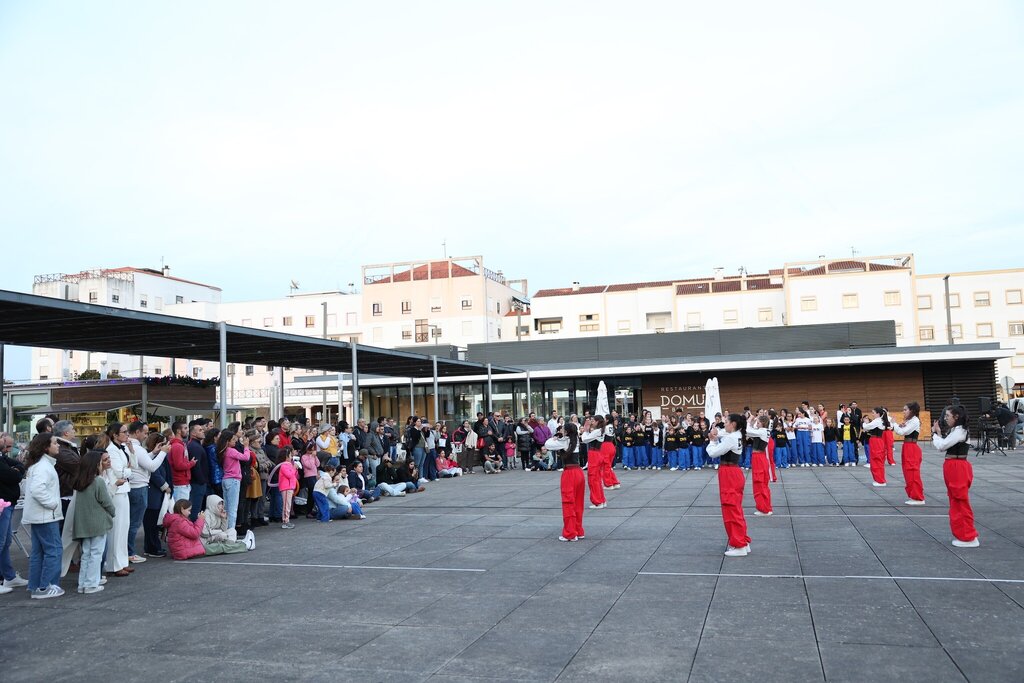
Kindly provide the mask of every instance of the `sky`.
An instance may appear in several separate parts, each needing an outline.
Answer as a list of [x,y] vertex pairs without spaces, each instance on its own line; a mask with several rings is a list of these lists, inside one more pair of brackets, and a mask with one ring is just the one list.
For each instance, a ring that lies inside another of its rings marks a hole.
[[481,254],[489,267],[540,288],[701,276],[717,266],[758,272],[790,260],[914,251],[919,272],[1021,267],[1024,224],[1024,4],[1009,1],[759,2],[444,1],[426,2],[106,2],[6,0],[0,6],[0,229],[5,253],[0,288],[30,292],[33,275],[98,267],[171,265],[174,275],[222,286],[225,300],[283,296],[294,278],[306,292],[348,287],[364,264]]

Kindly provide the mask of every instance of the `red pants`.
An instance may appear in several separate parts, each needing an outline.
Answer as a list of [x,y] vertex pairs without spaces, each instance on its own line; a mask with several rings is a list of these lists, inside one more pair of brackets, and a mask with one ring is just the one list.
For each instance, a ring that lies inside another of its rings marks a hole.
[[595,450],[591,450],[588,455],[588,461],[587,478],[590,491],[590,500],[592,504],[597,505],[602,504],[606,502],[603,486],[604,486],[605,476],[604,472],[606,468],[605,461],[605,455],[602,443],[602,448]]
[[880,483],[886,483],[885,474],[885,449],[883,437],[876,437],[872,436],[869,441],[869,452],[870,468],[874,481]]
[[582,469],[578,466],[571,466],[563,469],[560,482],[563,518],[563,528],[562,537],[572,539],[585,535],[582,523],[584,509],[585,483]]
[[751,464],[753,491],[756,509],[760,512],[765,513],[772,511],[771,497],[769,484],[772,464],[766,453],[754,451],[752,455]]
[[718,477],[723,520],[728,538],[728,544],[735,548],[744,547],[750,543],[742,506],[745,480],[742,470],[738,467],[729,465],[722,465],[718,471]]
[[614,444],[606,442],[601,446],[601,454],[603,457],[603,461],[602,465],[603,469],[602,480],[604,486],[610,486],[619,485],[620,483],[616,476],[612,467],[616,456],[616,448]]
[[922,460],[922,452],[918,444],[914,442],[908,443],[904,441],[901,452],[901,465],[905,480],[905,489],[910,499],[921,501],[925,500],[920,472]]
[[767,444],[766,453],[768,457],[769,466],[770,482],[777,482],[777,474],[775,469],[774,456],[774,450],[775,446],[774,439],[770,439]]
[[883,433],[883,441],[885,450],[885,454],[888,464],[895,464],[894,455],[894,432],[891,430],[885,430]]
[[943,470],[944,480],[946,484],[949,501],[950,526],[953,536],[959,540],[968,542],[976,539],[978,535],[974,525],[974,518],[969,499],[969,489],[973,481],[973,469],[970,463],[965,459],[958,459],[948,458],[944,461]]

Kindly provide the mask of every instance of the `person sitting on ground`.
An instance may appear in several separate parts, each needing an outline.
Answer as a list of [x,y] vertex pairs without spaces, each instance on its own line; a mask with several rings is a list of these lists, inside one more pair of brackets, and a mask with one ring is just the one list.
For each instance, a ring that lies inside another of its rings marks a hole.
[[248,549],[244,542],[212,542],[204,543],[201,538],[206,522],[204,513],[200,511],[195,522],[190,519],[192,504],[187,498],[175,501],[173,513],[165,515],[164,522],[169,550],[174,560],[185,560],[197,557],[224,554],[245,553]]
[[360,519],[366,519],[366,515],[364,514],[360,504],[360,497],[356,491],[342,484],[338,488],[338,493],[342,498],[347,500],[351,507],[353,515]]
[[206,499],[206,521],[201,534],[201,540],[205,542],[233,542],[237,540],[237,533],[234,527],[229,528],[227,513],[223,498],[212,493]]
[[554,457],[551,451],[549,451],[546,445],[541,445],[539,449],[532,457],[532,466],[530,469],[534,471],[546,471],[552,469],[554,462]]
[[426,481],[421,479],[417,468],[414,461],[410,459],[407,459],[398,465],[398,481],[404,483],[409,483],[413,484],[415,488],[407,489],[408,492],[416,493],[425,491],[425,485]]
[[382,490],[378,487],[369,488],[369,485],[364,475],[364,466],[362,462],[356,461],[353,465],[352,469],[348,474],[348,481],[349,485],[362,500],[369,502],[374,502],[380,499]]
[[456,462],[447,457],[445,451],[440,451],[436,461],[436,465],[440,476],[448,478],[462,475],[462,470]]
[[347,518],[351,513],[351,507],[347,500],[341,498],[337,493],[337,485],[334,479],[336,472],[336,459],[332,459],[324,467],[315,486],[313,495],[319,515],[319,521],[324,522]]
[[382,495],[399,496],[403,496],[409,491],[415,491],[417,487],[411,482],[400,482],[398,478],[398,468],[391,460],[390,454],[386,453],[382,456],[381,462],[377,470],[378,480],[377,485],[381,490]]
[[496,449],[495,443],[489,441],[483,453],[483,462],[485,474],[497,473],[501,471],[502,461],[500,456]]

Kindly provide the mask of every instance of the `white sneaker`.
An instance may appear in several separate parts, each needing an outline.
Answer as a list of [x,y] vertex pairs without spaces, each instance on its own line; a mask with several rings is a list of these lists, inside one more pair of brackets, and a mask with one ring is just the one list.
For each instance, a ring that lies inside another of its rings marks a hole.
[[927,503],[923,500],[916,500],[910,499],[906,500],[904,504],[910,506],[922,506]]
[[107,577],[102,575],[101,576],[99,582],[100,585],[105,585],[107,582]]
[[728,557],[741,557],[745,556],[749,554],[749,546],[745,546],[741,548],[735,548],[730,545],[724,555]]
[[146,558],[138,555],[134,555],[129,557],[129,562],[132,564],[140,564],[146,562]]
[[2,585],[0,585],[0,594],[4,594],[11,593],[14,589],[5,584]]
[[31,599],[48,599],[63,596],[65,592],[63,589],[55,585],[51,585],[46,588],[42,588],[38,589],[31,594]]
[[755,509],[754,515],[757,516],[769,516],[773,515],[773,511],[763,512],[756,510]]
[[874,481],[872,481],[872,485],[876,487],[885,487],[888,485],[885,483],[881,483]]
[[591,509],[600,509],[605,508],[607,507],[607,503],[603,503],[601,504],[595,505],[593,504],[589,505],[590,510]]
[[712,467],[714,467],[714,470],[718,470],[720,465],[716,464]]
[[16,573],[15,577],[12,579],[2,581],[4,586],[14,588],[27,586],[28,581]]
[[952,539],[952,545],[957,547],[966,548],[975,548],[980,546],[980,542],[978,538],[971,541],[961,541],[957,539]]
[[671,466],[670,471],[677,471],[678,469],[678,467],[672,467]]
[[570,539],[560,535],[558,538],[558,541],[563,542],[570,542],[576,539]]
[[622,488],[620,484],[616,484],[611,487],[614,491],[615,490]]

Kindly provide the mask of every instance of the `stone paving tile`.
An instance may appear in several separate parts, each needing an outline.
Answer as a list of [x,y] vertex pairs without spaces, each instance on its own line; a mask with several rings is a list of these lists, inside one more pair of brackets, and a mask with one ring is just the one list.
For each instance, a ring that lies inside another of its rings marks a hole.
[[903,683],[962,683],[967,680],[947,653],[937,647],[910,647],[881,644],[848,644],[835,646],[822,644],[821,657],[827,681],[858,683],[865,681],[899,681]]

